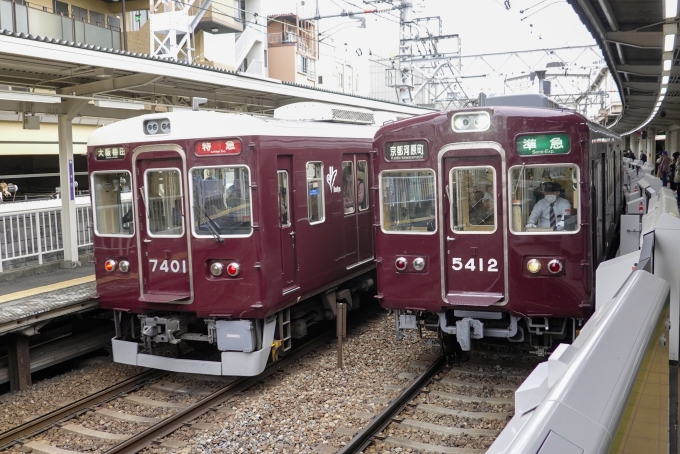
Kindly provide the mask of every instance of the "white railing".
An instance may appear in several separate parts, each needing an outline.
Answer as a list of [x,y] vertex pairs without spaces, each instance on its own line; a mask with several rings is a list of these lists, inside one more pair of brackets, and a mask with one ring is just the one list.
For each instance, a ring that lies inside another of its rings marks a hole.
[[260,30],[258,25],[250,25],[245,27],[245,28],[238,39],[235,44],[235,54],[234,67],[239,68],[241,64],[254,44],[258,41],[263,42],[267,34]]
[[249,62],[249,64],[246,73],[249,74],[261,75],[264,76],[264,62],[261,60],[253,60]]
[[[5,204],[0,205],[0,273],[10,264],[13,268],[59,260],[59,253],[63,251],[63,246],[61,222],[61,200],[47,200],[40,201]],[[91,247],[93,243],[91,225],[92,217],[89,197],[76,197],[77,230],[77,242],[79,248]]]

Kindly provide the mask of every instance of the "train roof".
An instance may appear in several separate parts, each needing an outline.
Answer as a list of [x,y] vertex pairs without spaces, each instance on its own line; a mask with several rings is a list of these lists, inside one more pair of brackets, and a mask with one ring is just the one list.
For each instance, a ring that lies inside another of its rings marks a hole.
[[[379,127],[378,125],[363,125],[345,124],[311,121],[289,121],[238,113],[228,113],[209,111],[183,111],[179,112],[148,114],[120,121],[97,129],[89,137],[87,146],[99,146],[126,143],[139,143],[222,137],[261,136],[339,138],[355,138],[372,140]],[[165,120],[170,120],[170,133],[150,135],[145,132],[144,123],[148,120]]]

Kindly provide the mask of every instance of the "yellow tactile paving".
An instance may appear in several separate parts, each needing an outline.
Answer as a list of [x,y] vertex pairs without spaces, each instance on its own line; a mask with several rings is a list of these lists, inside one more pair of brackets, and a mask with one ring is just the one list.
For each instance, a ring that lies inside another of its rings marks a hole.
[[95,281],[95,276],[87,276],[83,277],[31,289],[0,296],[0,303],[4,303],[32,296],[39,294],[62,289]]

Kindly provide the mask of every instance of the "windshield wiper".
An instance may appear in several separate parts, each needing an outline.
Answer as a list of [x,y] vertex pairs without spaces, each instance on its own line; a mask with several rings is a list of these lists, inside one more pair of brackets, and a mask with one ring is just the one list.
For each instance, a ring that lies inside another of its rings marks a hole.
[[209,221],[204,225],[206,225],[216,241],[221,244],[225,240],[220,236],[219,232],[219,228],[215,222],[211,219],[207,213],[203,208],[199,206],[195,206],[196,209],[200,209],[204,218],[205,218]]

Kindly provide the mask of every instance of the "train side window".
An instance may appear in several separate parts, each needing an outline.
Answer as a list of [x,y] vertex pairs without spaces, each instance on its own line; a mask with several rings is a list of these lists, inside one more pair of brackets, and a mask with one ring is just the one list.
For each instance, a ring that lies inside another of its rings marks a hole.
[[433,170],[427,169],[423,170],[407,170],[385,171],[380,175],[381,227],[384,233],[413,234],[433,234],[437,231],[435,186],[435,175]]
[[220,236],[239,237],[248,237],[252,232],[251,190],[250,186],[249,169],[244,166],[230,166],[228,167],[204,167],[191,169],[192,203],[192,218],[193,232],[196,237],[213,237],[217,232]]
[[511,219],[510,228],[513,233],[546,233],[557,234],[574,233],[580,230],[579,167],[573,164],[544,164],[542,165],[528,165],[516,166],[510,169],[509,189],[511,204]]
[[354,189],[355,185],[353,169],[353,162],[345,161],[347,162],[342,162],[343,200],[344,214],[351,214],[355,212],[355,206]]
[[127,172],[93,172],[92,177],[92,183],[94,203],[93,209],[95,233],[100,236],[131,237],[134,233],[134,210],[132,201],[131,182],[131,174]]
[[357,163],[357,203],[359,211],[364,211],[368,210],[369,206],[368,195],[366,190],[368,181],[367,178],[367,161],[363,160],[359,160]]
[[495,171],[492,167],[482,166],[478,167],[458,167],[451,169],[447,190],[451,204],[451,230],[460,233],[493,233],[496,229],[496,209],[495,204],[496,184]]
[[308,219],[311,224],[316,224],[324,222],[325,218],[324,190],[323,185],[323,163],[319,162],[308,162],[306,165],[307,187]]
[[149,235],[153,237],[176,237],[184,235],[184,217],[182,205],[182,187],[179,169],[150,169],[145,172],[145,181],[147,220]]
[[279,207],[279,211],[280,227],[286,227],[290,226],[289,209],[288,211],[289,203],[288,178],[288,172],[284,170],[278,172],[278,187]]

